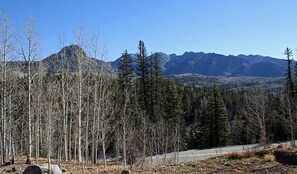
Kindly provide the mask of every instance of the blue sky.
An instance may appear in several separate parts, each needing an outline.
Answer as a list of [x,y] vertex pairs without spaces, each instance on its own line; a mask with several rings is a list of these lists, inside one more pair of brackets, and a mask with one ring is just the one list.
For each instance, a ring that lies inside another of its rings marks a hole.
[[250,54],[257,54],[274,57],[283,58],[283,52],[286,47],[290,47],[296,55],[297,49],[297,1],[293,0],[179,0],[83,0],[0,0],[0,11],[9,15],[12,24],[21,32],[25,22],[28,18],[30,14],[34,16],[36,20],[37,29],[42,43],[42,56],[45,57],[58,51],[57,34],[58,30],[63,30],[67,35],[67,44],[71,44],[75,42],[73,36],[74,29],[79,25],[83,26],[86,35],[90,35],[93,31],[99,31],[100,35],[99,41],[101,46],[105,45],[108,51],[106,55],[106,60],[113,60],[121,56],[121,53],[126,49],[132,53],[137,52],[138,40],[144,40],[149,53],[159,51],[169,54],[173,53],[182,54],[186,51],[202,52],[213,52],[227,55]]

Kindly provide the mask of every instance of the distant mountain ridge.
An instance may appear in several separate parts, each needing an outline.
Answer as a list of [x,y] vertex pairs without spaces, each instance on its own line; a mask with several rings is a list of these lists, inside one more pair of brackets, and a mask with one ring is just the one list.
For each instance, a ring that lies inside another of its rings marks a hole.
[[[158,53],[158,58],[163,69],[163,75],[165,76],[185,74],[198,74],[206,76],[223,76],[238,77],[242,76],[263,77],[283,77],[286,72],[287,64],[285,60],[271,57],[256,55],[240,55],[236,56],[230,55],[227,56],[215,53],[193,52],[186,52],[182,55],[170,54],[169,55],[161,52],[158,52],[151,55],[155,57]],[[120,57],[114,61],[108,62],[101,61],[88,56],[83,49],[76,45],[71,45],[63,48],[57,53],[53,54],[42,60],[32,62],[31,66],[33,71],[42,68],[43,71],[47,73],[60,73],[62,66],[64,71],[71,72],[76,72],[77,70],[78,58],[81,57],[83,71],[95,72],[104,67],[104,70],[112,74],[116,74],[120,61]],[[26,72],[26,62],[22,61],[11,61],[7,63],[7,67],[14,71]],[[132,60],[132,65],[136,73],[137,67],[137,54],[129,54]],[[294,67],[296,62],[293,62],[292,67]]]
[[[285,60],[266,56],[254,55],[240,55],[236,56],[230,55],[227,56],[219,54],[213,53],[196,52],[198,53],[190,52],[186,52],[182,55],[172,54],[168,55],[164,53],[158,53],[158,57],[162,66],[164,70],[163,75],[169,76],[167,75],[189,74],[199,74],[209,76],[244,76],[267,77],[283,77],[287,68],[287,64]],[[120,58],[110,63],[113,67],[117,69],[120,61]],[[136,66],[136,62],[137,54],[130,54],[133,61],[133,66]],[[156,52],[152,55],[155,56]]]
[[[78,58],[81,57],[82,69],[83,71],[87,71],[94,72],[99,71],[102,66],[104,66],[106,71],[113,72],[114,72],[114,70],[109,63],[93,58],[88,56],[84,50],[80,47],[76,45],[71,45],[63,48],[57,53],[50,56],[41,61],[43,66],[46,70],[49,73],[53,73],[60,72],[61,70],[62,65],[63,65],[64,71],[71,72],[75,72],[77,71],[78,63]],[[64,60],[61,58],[64,57]]]
[[[80,47],[76,45],[71,45],[63,48],[57,53],[51,55],[42,60],[38,61],[32,61],[31,63],[31,67],[32,71],[35,71],[40,70],[46,73],[60,73],[63,67],[64,72],[77,72],[79,58],[81,58],[82,68],[83,73],[87,71],[92,72],[100,71],[103,66],[105,71],[115,74],[116,70],[108,63],[88,56],[84,50]],[[18,71],[24,73],[28,72],[27,71],[26,64],[28,64],[24,61],[11,61],[7,62],[8,69],[9,68],[13,71]]]

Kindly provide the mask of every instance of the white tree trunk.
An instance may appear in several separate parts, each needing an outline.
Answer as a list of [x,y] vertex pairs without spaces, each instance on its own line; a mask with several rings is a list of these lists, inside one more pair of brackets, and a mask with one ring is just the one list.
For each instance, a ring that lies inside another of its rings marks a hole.
[[[78,76],[79,80],[78,78],[79,84],[79,91],[78,96],[79,94],[78,111],[78,141],[77,139],[78,143],[78,163],[80,164],[82,161],[82,154],[81,150],[82,150],[81,142],[82,126],[81,120],[82,110],[82,80],[81,78],[82,74],[80,70],[80,67],[79,68]],[[80,66],[82,65],[78,65]]]
[[[31,96],[31,84],[32,80],[31,73],[31,61],[33,61],[39,54],[39,46],[40,46],[37,33],[35,29],[34,18],[30,17],[25,26],[25,38],[28,45],[25,47],[23,46],[21,41],[18,43],[20,43],[21,55],[27,64],[27,71],[28,89],[27,94],[28,100],[28,121],[27,119],[28,125],[28,148],[27,159],[26,163],[31,163],[32,149],[32,125]],[[27,50],[23,49],[27,48]]]
[[97,81],[98,74],[97,74],[95,79],[94,100],[93,116],[92,131],[92,158],[93,164],[96,164],[96,159],[97,161],[95,151],[96,141],[95,137],[96,133],[96,128],[97,118],[96,120],[97,112],[97,90],[98,86]]
[[[31,106],[31,75],[30,71],[31,71],[30,65],[31,63],[30,59],[30,55],[29,53],[28,66],[28,142],[29,146],[28,148],[27,163],[31,163],[32,149],[32,123]],[[29,48],[30,50],[30,47]]]
[[[82,66],[83,56],[80,52],[77,58],[77,65],[78,83],[78,116],[77,121],[78,131],[77,133],[78,137],[77,141],[78,145],[78,163],[80,164],[82,161],[82,136],[81,138],[82,134],[82,85],[83,81],[82,76]],[[77,45],[81,47],[82,48],[84,48],[83,32],[81,27],[76,31],[75,35],[76,34]]]
[[0,46],[1,44],[0,53],[0,57],[2,60],[2,82],[1,97],[2,95],[1,108],[2,111],[1,116],[1,156],[1,161],[5,163],[6,159],[8,151],[9,142],[7,142],[8,137],[7,120],[7,71],[6,64],[8,56],[13,50],[12,39],[13,35],[12,34],[12,28],[6,15],[1,15],[0,18],[0,35],[1,41]]
[[87,92],[88,90],[87,95],[88,95],[87,98],[87,109],[86,118],[85,123],[86,121],[85,134],[85,159],[87,163],[88,160],[89,150],[88,146],[89,146],[88,138],[89,132],[89,111],[90,107],[89,104],[90,100],[89,97],[90,99],[89,94],[89,77],[86,78],[88,78],[87,81]]
[[48,121],[48,133],[47,137],[48,149],[47,158],[48,156],[48,173],[51,173],[51,143],[52,127],[52,118],[53,110],[52,112],[53,106],[52,96],[50,96],[51,99],[49,108]]
[[70,115],[71,113],[69,120],[70,120],[69,127],[68,133],[69,131],[68,140],[68,153],[69,157],[67,158],[70,160],[72,160],[72,149],[71,151],[72,143],[72,124],[73,120],[72,122],[73,114],[72,115],[73,111],[73,105],[74,104],[70,103]]
[[123,111],[121,119],[122,123],[123,137],[123,157],[124,167],[126,170],[127,166],[127,147],[126,143],[127,143],[126,137],[127,133],[127,124],[130,118],[130,114],[128,110],[128,106],[130,103],[130,95],[128,91],[128,89],[124,89],[124,100]]
[[265,93],[263,89],[257,89],[251,96],[248,102],[248,113],[250,117],[249,118],[253,125],[257,127],[254,129],[256,134],[260,135],[260,140],[263,144],[265,148],[267,144],[266,135],[266,127],[267,111],[266,107],[268,99],[267,98]]

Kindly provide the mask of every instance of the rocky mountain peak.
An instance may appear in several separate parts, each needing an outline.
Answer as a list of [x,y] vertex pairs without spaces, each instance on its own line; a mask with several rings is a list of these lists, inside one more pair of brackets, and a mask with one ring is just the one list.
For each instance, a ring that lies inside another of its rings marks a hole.
[[60,52],[56,53],[59,54],[65,54],[67,58],[68,57],[76,57],[78,56],[87,57],[87,55],[85,51],[79,46],[74,44],[68,46],[66,46],[61,49]]

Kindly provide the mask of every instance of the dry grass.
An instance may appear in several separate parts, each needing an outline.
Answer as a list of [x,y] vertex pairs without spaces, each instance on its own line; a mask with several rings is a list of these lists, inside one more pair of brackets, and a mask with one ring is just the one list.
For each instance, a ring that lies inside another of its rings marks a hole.
[[265,156],[264,154],[264,161],[266,162],[270,162],[275,161],[275,156],[270,154],[266,154]]
[[241,159],[246,158],[256,157],[257,156],[254,151],[248,151],[244,152],[233,152],[226,155],[227,158],[231,160]]
[[241,159],[245,157],[244,156],[243,153],[236,152],[232,152],[232,153],[227,154],[227,158],[233,160],[237,159]]
[[[123,170],[123,166],[119,165],[115,165],[110,163],[109,162],[108,167],[104,168],[101,161],[98,161],[98,164],[95,165],[82,163],[80,164],[79,165],[77,161],[69,161],[65,162],[56,160],[52,160],[51,163],[60,166],[60,168],[65,170],[64,174],[83,174],[81,173],[88,174],[115,173],[119,173]],[[12,167],[16,167],[22,171],[28,166],[30,166],[25,164],[26,158],[27,157],[22,156],[21,157],[17,157],[15,160],[15,164],[10,166],[0,167],[0,173],[3,174],[7,174],[6,170],[8,170],[12,168]],[[47,163],[47,159],[43,158],[38,159],[37,162],[33,157],[32,161],[32,165],[37,164],[42,164]]]
[[262,149],[256,150],[254,151],[255,155],[259,157],[263,157],[268,154],[273,154],[275,150],[275,148],[264,148],[266,149]]
[[[149,165],[141,166],[129,166],[127,170],[130,170],[132,174],[136,173],[147,174],[163,174],[184,173],[188,173],[192,174],[197,173],[297,173],[297,167],[292,166],[288,165],[284,165],[280,163],[275,160],[275,156],[273,155],[276,149],[266,149],[264,150],[250,151],[246,152],[236,153],[231,153],[226,156],[208,159],[208,160],[192,162],[181,164],[171,165],[153,166]],[[66,170],[65,174],[119,174],[123,170],[123,166],[112,163],[108,163],[108,167],[106,168],[103,167],[102,162],[99,161],[97,165],[85,164],[79,164],[75,161],[61,162],[54,160],[51,162],[54,164],[58,164],[61,168]],[[20,157],[16,159],[17,164],[14,165],[21,167],[23,171],[27,165],[23,164],[25,161],[25,157]],[[0,173],[6,174],[4,171],[9,167],[0,167]],[[45,159],[40,159],[37,163],[45,163],[48,161]],[[286,149],[280,149],[284,151],[289,151]],[[9,166],[10,168],[14,166]]]
[[268,155],[273,155],[275,151],[275,148],[265,148],[267,149],[262,149],[250,151],[240,152],[233,152],[226,155],[227,158],[233,160],[247,158],[254,158],[256,157],[263,158]]

